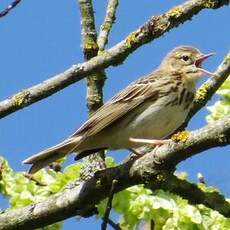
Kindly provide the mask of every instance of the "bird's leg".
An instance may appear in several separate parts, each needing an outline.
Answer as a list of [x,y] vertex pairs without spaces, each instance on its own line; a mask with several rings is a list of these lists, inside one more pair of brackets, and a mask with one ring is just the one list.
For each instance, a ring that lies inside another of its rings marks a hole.
[[149,144],[158,146],[169,143],[170,139],[160,140],[154,139],[150,139],[134,138],[130,137],[129,140],[132,142],[138,143]]

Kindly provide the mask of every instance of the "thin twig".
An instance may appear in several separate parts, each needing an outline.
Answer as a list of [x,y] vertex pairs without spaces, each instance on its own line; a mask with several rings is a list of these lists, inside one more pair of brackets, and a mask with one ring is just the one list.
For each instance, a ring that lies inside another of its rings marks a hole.
[[187,0],[184,3],[173,8],[161,15],[152,17],[143,25],[136,30],[132,32],[122,41],[105,52],[94,58],[84,63],[78,64],[51,78],[41,83],[21,91],[0,102],[0,118],[4,117],[12,113],[32,104],[49,96],[80,80],[99,69],[104,69],[111,65],[117,65],[121,63],[133,52],[138,48],[143,45],[161,36],[168,31],[178,26],[182,23],[188,20],[191,20],[192,16],[197,14],[202,10],[208,8],[216,9],[225,5],[229,4],[229,0],[212,0],[211,5],[208,1]]
[[111,188],[109,194],[107,203],[105,213],[103,219],[103,221],[101,226],[101,230],[106,230],[108,222],[110,212],[112,208],[112,202],[113,198],[116,185],[118,181],[114,179],[112,182]]
[[99,50],[104,50],[105,47],[108,41],[108,37],[113,24],[115,22],[116,16],[115,17],[117,6],[118,8],[119,0],[109,0],[107,8],[106,13],[103,24],[101,25],[100,30],[97,41],[99,48]]
[[4,17],[6,15],[14,8],[22,1],[20,0],[15,0],[15,1],[11,3],[11,4],[7,6],[8,7],[0,12],[0,17]]
[[150,230],[154,230],[155,228],[155,223],[153,219],[151,220],[150,221]]
[[117,230],[121,230],[121,229],[120,225],[116,223],[109,218],[108,219],[108,223],[113,229]]

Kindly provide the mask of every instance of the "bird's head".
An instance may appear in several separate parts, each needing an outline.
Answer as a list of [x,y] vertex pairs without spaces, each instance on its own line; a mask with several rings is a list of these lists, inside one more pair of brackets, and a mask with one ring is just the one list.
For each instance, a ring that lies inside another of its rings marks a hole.
[[161,64],[161,68],[167,69],[167,71],[174,72],[182,74],[183,77],[186,78],[185,80],[194,85],[195,85],[198,80],[201,76],[208,75],[212,75],[212,73],[202,68],[202,64],[204,60],[213,55],[215,54],[213,53],[205,54],[201,53],[198,49],[192,47],[186,46],[181,46],[172,50],[163,60]]

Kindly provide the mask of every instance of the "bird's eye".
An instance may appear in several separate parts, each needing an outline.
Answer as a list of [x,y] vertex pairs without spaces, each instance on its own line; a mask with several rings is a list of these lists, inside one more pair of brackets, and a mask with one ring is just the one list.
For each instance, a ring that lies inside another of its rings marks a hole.
[[183,61],[187,62],[189,60],[189,56],[185,55],[183,55],[182,58]]

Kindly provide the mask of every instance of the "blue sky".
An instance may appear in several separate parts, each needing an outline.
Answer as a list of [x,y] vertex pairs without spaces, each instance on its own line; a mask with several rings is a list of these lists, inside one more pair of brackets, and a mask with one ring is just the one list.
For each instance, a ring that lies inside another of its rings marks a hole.
[[[76,0],[61,1],[49,0],[42,0],[38,1],[24,0],[8,15],[0,20],[0,33],[1,37],[0,48],[1,52],[0,61],[1,72],[0,83],[0,101],[20,90],[31,86],[49,78],[54,75],[61,72],[72,65],[83,61],[81,47],[81,36],[79,10]],[[20,171],[29,169],[20,163],[24,158],[44,148],[54,145],[68,136],[87,119],[87,110],[85,104],[85,80],[82,80],[55,95],[4,118],[0,122],[0,152],[14,169]],[[204,52],[216,52],[216,55],[208,60],[205,65],[208,70],[213,72],[230,48],[229,40],[230,34],[229,23],[230,7],[226,7],[216,10],[205,10],[190,21],[167,33],[162,37],[142,47],[128,57],[123,65],[107,69],[107,79],[105,89],[105,101],[132,81],[156,68],[165,54],[173,48],[180,45],[192,45]],[[230,197],[230,184],[229,175],[230,147],[212,149],[185,161],[178,166],[178,170],[187,171],[191,180],[196,181],[196,174],[201,171],[204,175],[208,185],[217,186],[226,195]],[[112,30],[108,47],[112,46],[126,37],[128,33],[136,29],[150,17],[164,12],[174,5],[183,2],[178,0],[170,1],[155,0],[157,1],[144,0],[140,1],[126,0],[119,3],[116,23]],[[101,222],[93,217],[89,219],[77,221],[73,218],[65,222],[64,229],[69,229],[75,226],[81,229],[99,228]],[[98,29],[103,19],[107,0],[95,1],[95,12],[97,27]],[[189,129],[196,129],[206,124],[205,117],[208,113],[205,108],[190,121]],[[125,158],[126,151],[119,151],[110,153],[119,160]],[[3,0],[0,4],[0,9],[4,8],[10,1]],[[209,104],[213,103],[217,99],[215,97]],[[4,202],[0,198],[0,207]]]

